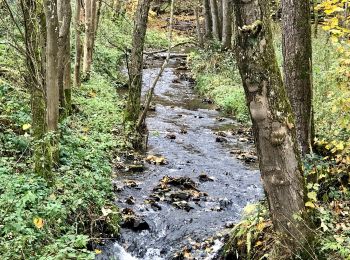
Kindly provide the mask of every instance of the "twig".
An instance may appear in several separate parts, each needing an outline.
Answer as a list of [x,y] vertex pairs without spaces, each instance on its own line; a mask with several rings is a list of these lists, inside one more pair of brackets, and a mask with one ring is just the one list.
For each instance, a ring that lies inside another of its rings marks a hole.
[[158,74],[154,80],[148,92],[144,109],[141,114],[136,125],[136,129],[140,129],[141,125],[143,124],[148,112],[153,95],[155,87],[161,76],[170,59],[170,57],[172,46],[172,34],[173,26],[174,6],[174,1],[176,0],[171,0],[171,9],[170,13],[169,30],[169,44],[167,57],[159,71]]

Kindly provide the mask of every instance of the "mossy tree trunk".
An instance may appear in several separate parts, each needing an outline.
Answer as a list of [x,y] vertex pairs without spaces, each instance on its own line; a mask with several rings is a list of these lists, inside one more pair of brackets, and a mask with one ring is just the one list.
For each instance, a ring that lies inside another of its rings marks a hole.
[[307,0],[300,0],[296,1],[290,0],[282,0],[282,45],[284,64],[283,63],[284,75],[284,81],[288,96],[295,116],[296,122],[297,137],[300,149],[303,155],[310,153],[311,149],[312,123],[312,54],[311,35],[310,12],[310,2]]
[[24,22],[26,63],[27,70],[26,77],[26,81],[30,88],[31,98],[32,125],[34,144],[34,153],[33,157],[34,165],[34,169],[37,174],[43,177],[50,183],[53,181],[52,170],[52,163],[51,146],[50,142],[45,138],[48,131],[47,118],[47,110],[45,88],[45,69],[44,65],[45,57],[45,53],[46,31],[42,35],[38,32],[45,30],[45,19],[43,13],[39,12],[36,1],[34,0],[21,0],[21,8]]
[[130,59],[129,70],[129,76],[130,84],[129,88],[127,106],[125,114],[125,121],[130,122],[133,124],[136,124],[140,112],[142,80],[143,64],[143,54],[146,31],[147,30],[148,14],[150,8],[150,4],[151,0],[139,0],[137,8],[135,15],[134,29],[133,33],[132,48]]
[[268,201],[269,207],[275,230],[282,235],[286,247],[293,251],[302,248],[307,238],[305,223],[301,217],[295,219],[295,215],[303,214],[305,210],[304,202],[305,192],[303,174],[296,140],[293,115],[288,100],[277,63],[273,46],[270,25],[269,0],[248,1],[244,0],[234,0],[235,19],[237,28],[236,39],[237,44],[236,49],[237,62],[242,79],[248,105],[253,125],[253,130],[259,158],[259,163],[263,184]]

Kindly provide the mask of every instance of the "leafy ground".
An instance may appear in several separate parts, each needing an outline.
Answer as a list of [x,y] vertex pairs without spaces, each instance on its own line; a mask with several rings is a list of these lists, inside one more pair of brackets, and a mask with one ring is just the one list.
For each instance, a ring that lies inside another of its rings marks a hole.
[[[350,208],[349,176],[350,170],[350,89],[348,84],[349,76],[348,72],[349,60],[347,59],[349,51],[346,45],[338,43],[332,43],[327,34],[321,31],[313,41],[314,101],[313,99],[316,140],[315,153],[304,160],[305,176],[307,180],[308,196],[308,201],[306,205],[312,217],[312,223],[316,227],[312,233],[315,238],[314,252],[319,259],[350,259],[350,224],[349,220]],[[220,53],[216,47],[210,50],[194,52],[191,57],[193,72],[199,92],[213,99],[222,110],[231,113],[241,122],[249,124],[249,117],[238,71],[235,65],[233,55],[229,53]],[[272,245],[278,240],[272,232],[272,226],[265,203],[248,207],[242,221],[233,229],[231,237],[226,249],[228,259],[237,253],[242,259],[259,259],[264,256],[270,260]],[[274,29],[275,33],[275,44],[278,61],[281,67],[282,60],[280,30],[277,25]]]

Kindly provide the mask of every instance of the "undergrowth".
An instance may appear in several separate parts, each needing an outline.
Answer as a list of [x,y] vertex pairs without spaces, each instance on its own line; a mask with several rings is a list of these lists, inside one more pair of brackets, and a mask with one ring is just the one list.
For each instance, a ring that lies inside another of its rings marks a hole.
[[39,177],[33,172],[31,157],[32,140],[30,136],[30,118],[29,95],[25,89],[18,88],[3,81],[0,82],[0,145],[0,254],[2,259],[94,259],[94,252],[88,251],[88,246],[94,236],[98,237],[100,233],[118,234],[119,226],[119,217],[117,209],[113,204],[114,197],[111,184],[112,160],[115,149],[120,146],[120,139],[114,135],[112,130],[121,122],[121,111],[118,107],[119,101],[114,88],[99,76],[95,75],[93,79],[81,88],[74,90],[74,99],[75,113],[69,117],[61,124],[60,165],[55,171],[55,185],[51,187],[47,186],[45,180]]

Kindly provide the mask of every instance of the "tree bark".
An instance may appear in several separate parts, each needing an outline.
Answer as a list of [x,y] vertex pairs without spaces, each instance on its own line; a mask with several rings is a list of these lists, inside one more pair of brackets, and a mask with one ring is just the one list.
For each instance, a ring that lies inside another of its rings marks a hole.
[[210,0],[210,6],[212,21],[212,29],[213,35],[216,39],[220,41],[221,39],[221,33],[219,17],[217,2],[216,0]]
[[71,67],[70,54],[70,30],[71,18],[72,14],[70,0],[58,0],[58,15],[59,27],[58,50],[58,83],[59,87],[60,99],[61,115],[67,114],[65,113],[70,110],[70,91],[71,87],[70,72]]
[[81,63],[82,53],[83,47],[81,39],[81,35],[82,27],[81,29],[83,19],[82,18],[83,16],[81,12],[82,8],[82,0],[76,0],[76,4],[75,23],[75,49],[76,51],[75,55],[74,76],[74,86],[76,87],[80,87],[81,83]]
[[139,0],[137,8],[135,15],[135,21],[133,35],[131,57],[130,55],[129,76],[130,81],[128,98],[127,105],[125,115],[125,121],[129,121],[133,124],[136,124],[140,111],[141,94],[142,82],[143,58],[143,53],[145,37],[147,28],[148,16],[150,5],[151,0]]
[[222,41],[223,49],[229,49],[231,48],[232,32],[232,15],[233,11],[232,6],[232,0],[222,0],[223,18],[222,26],[223,30],[222,35]]
[[304,213],[305,209],[304,205],[305,191],[303,175],[295,135],[294,120],[276,60],[272,39],[269,15],[269,0],[250,1],[242,0],[234,0],[235,19],[237,28],[236,39],[237,43],[236,50],[237,61],[244,88],[253,126],[253,130],[259,158],[259,163],[263,184],[268,201],[269,207],[275,230],[283,236],[283,240],[288,248],[293,251],[304,246],[306,236],[306,229],[303,221],[299,218],[295,218],[295,215]]
[[[216,0],[217,2],[218,12],[219,22],[219,26],[222,31],[223,14],[223,0]],[[222,36],[222,32],[220,32],[221,34],[221,38]]]
[[213,34],[212,31],[213,25],[211,13],[210,4],[209,0],[203,0],[203,9],[204,13],[205,27],[205,39],[208,40],[212,39]]
[[295,117],[298,142],[302,155],[310,153],[311,149],[311,138],[312,108],[312,55],[311,36],[310,13],[310,4],[308,0],[301,0],[297,1],[289,0],[282,0],[282,45],[284,64],[283,68],[284,72],[284,81],[287,92]]
[[48,123],[48,130],[54,132],[58,130],[59,108],[59,98],[58,75],[58,38],[59,34],[58,25],[57,4],[57,0],[44,0],[43,4],[46,21],[46,37],[47,35],[46,44],[46,77],[45,75],[46,83],[47,109]]
[[199,47],[203,48],[203,37],[200,21],[200,7],[197,5],[194,10],[195,15],[196,19],[196,28],[198,43]]
[[[45,47],[44,45],[46,32],[42,35],[37,33],[42,30],[39,21],[43,21],[43,14],[39,13],[37,7],[35,0],[20,0],[24,23],[26,59],[26,64],[27,70],[26,81],[30,87],[31,97],[32,126],[34,143],[34,153],[33,157],[34,165],[34,169],[36,173],[46,179],[49,183],[52,182],[52,162],[50,150],[50,143],[44,140],[47,132],[47,120],[46,109],[47,111],[45,92],[45,71],[42,65],[43,58],[41,57],[45,52],[41,52]],[[41,42],[43,46],[40,46]]]
[[94,13],[96,10],[92,8],[95,6],[96,0],[85,0],[85,32],[84,43],[83,72],[83,76],[84,80],[89,80],[90,78],[91,69],[92,61],[92,52],[94,33]]

